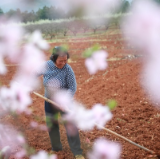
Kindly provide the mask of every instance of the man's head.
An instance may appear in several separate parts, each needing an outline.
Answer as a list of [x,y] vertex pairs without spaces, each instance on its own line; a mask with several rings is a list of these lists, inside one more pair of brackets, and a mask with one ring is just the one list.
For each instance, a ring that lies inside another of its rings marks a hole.
[[69,58],[69,54],[67,50],[60,46],[57,46],[53,48],[53,50],[52,54],[50,58],[55,64],[57,68],[61,68],[60,69],[64,67],[64,66],[67,62],[67,61]]

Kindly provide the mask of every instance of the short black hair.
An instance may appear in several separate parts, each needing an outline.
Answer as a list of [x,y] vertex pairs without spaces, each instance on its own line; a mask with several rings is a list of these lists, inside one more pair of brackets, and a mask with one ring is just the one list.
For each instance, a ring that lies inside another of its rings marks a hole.
[[52,54],[50,58],[50,60],[51,60],[55,63],[58,57],[59,56],[63,56],[67,55],[67,59],[69,59],[69,57],[70,57],[68,52],[64,47],[60,46],[55,46],[53,49]]

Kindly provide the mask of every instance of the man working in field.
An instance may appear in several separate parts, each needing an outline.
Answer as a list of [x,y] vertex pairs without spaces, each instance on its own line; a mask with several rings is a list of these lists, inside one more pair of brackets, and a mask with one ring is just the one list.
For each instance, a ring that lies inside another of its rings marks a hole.
[[[76,86],[76,81],[74,73],[71,67],[67,63],[69,56],[68,52],[62,47],[55,47],[49,61],[47,61],[46,65],[46,69],[43,75],[44,79],[43,78],[43,82],[45,89],[45,97],[50,99],[51,98],[50,91],[55,88],[63,89],[68,90],[74,97],[74,95],[76,91],[77,84]],[[49,128],[49,134],[53,152],[54,151],[61,151],[62,149],[62,145],[60,140],[59,125],[57,121],[57,123],[53,122],[51,126],[47,119],[47,125]],[[76,159],[85,159],[82,155],[82,150],[80,146],[80,142],[79,135],[77,127],[76,129],[77,131],[75,135],[70,135],[67,129],[66,124],[65,126],[68,140],[70,148]],[[59,112],[64,113],[55,107],[51,104],[49,102],[45,101],[45,112],[48,120],[48,118],[54,119],[52,118]]]

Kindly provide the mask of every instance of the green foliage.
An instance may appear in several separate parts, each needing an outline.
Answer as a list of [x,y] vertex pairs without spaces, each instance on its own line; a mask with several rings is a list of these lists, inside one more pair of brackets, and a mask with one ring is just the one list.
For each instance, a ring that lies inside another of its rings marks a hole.
[[160,0],[154,0],[157,4],[158,3],[159,6],[160,4]]
[[[69,51],[68,50],[68,45],[61,45],[60,51],[65,52]],[[57,51],[56,46],[55,46],[52,51],[52,54],[55,54]]]
[[58,19],[67,18],[66,12],[61,8],[57,7],[49,6],[51,7],[44,6],[43,8],[39,8],[37,12],[34,12],[33,10],[30,12],[26,11],[22,12],[19,8],[16,10],[10,9],[8,12],[4,13],[3,12],[3,11],[0,7],[0,14],[8,15],[6,16],[8,17],[17,16],[21,17],[22,22],[34,22],[40,20],[47,20],[45,19],[53,20]]
[[3,10],[0,8],[0,15],[4,14]]
[[59,114],[57,113],[56,115],[55,113],[53,117],[47,116],[46,117],[46,122],[48,127],[51,128],[53,124],[53,123],[58,121],[58,118]]
[[48,116],[46,116],[46,122],[49,128],[53,127],[52,126],[52,121],[50,117]]
[[107,106],[111,109],[109,110],[113,110],[117,105],[117,104],[116,100],[110,99],[109,101],[108,99]]
[[122,8],[122,13],[126,13],[128,10],[130,6],[129,2],[127,1],[123,1]]
[[83,54],[83,57],[87,58],[92,56],[93,52],[100,50],[101,48],[99,44],[96,44],[90,48],[86,49]]

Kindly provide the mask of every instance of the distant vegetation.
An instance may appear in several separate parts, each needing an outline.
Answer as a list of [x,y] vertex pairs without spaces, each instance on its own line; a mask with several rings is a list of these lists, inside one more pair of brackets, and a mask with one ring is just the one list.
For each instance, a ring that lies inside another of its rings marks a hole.
[[[22,23],[19,25],[23,25],[25,29],[29,32],[33,32],[33,31],[38,29],[39,30],[43,33],[43,37],[50,40],[58,36],[63,37],[70,35],[78,36],[78,33],[82,33],[84,35],[89,32],[95,34],[100,30],[107,31],[109,27],[113,27],[118,28],[120,27],[119,21],[120,23],[121,18],[128,15],[129,14],[124,13],[122,14],[117,14],[105,16],[105,15],[102,17],[94,17],[72,18],[67,19],[51,20],[42,20],[35,22]],[[98,21],[101,18],[102,23],[88,23],[88,21],[90,21],[94,19],[94,22]]]
[[[20,21],[25,23],[29,22],[33,22],[41,20],[48,20],[65,19],[74,17],[75,18],[85,16],[82,11],[81,14],[77,8],[75,11],[71,10],[67,12],[61,8],[59,7],[60,8],[53,6],[49,6],[51,7],[44,6],[43,8],[39,8],[36,12],[32,10],[31,12],[26,11],[22,12],[18,7],[16,10],[11,9],[7,12],[5,13],[3,12],[3,8],[0,8],[0,15],[4,15],[8,17],[11,17],[16,16],[21,17],[21,19]],[[130,5],[130,3],[128,1],[124,0],[122,0],[123,4],[121,8],[117,13],[126,13],[128,8]],[[104,13],[102,14],[107,14],[105,13]]]

